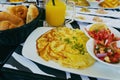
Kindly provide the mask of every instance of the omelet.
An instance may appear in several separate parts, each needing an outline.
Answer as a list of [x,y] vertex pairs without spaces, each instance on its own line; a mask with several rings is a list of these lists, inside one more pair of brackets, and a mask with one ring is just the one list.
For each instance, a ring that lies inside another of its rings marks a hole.
[[86,68],[94,64],[95,62],[95,61],[89,54],[86,49],[86,42],[87,42],[89,38],[84,34],[84,32],[78,29],[73,29],[65,27],[60,27],[58,28],[54,28],[45,33],[39,37],[36,41],[36,45],[37,51],[40,57],[47,61],[50,61],[51,60],[56,62],[61,65],[65,67],[81,69]]
[[83,7],[87,6],[85,7],[90,6],[89,2],[86,0],[73,0],[77,6],[85,6]]

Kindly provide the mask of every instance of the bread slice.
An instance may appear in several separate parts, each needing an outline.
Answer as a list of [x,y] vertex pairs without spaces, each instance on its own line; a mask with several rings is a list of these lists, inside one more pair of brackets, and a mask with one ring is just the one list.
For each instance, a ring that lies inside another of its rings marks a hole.
[[38,16],[39,12],[38,8],[34,5],[32,4],[31,3],[28,9],[27,15],[26,22],[27,23],[31,22],[33,20]]

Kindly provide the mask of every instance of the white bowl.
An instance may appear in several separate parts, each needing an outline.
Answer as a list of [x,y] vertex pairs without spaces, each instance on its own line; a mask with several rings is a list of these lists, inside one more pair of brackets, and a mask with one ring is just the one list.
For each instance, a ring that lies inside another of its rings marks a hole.
[[[108,63],[103,61],[96,57],[95,53],[94,52],[94,47],[95,43],[93,38],[91,37],[90,36],[84,28],[83,29],[84,33],[90,38],[86,44],[86,47],[89,54],[95,59],[99,62],[109,66],[118,67],[120,67],[120,62],[116,64]],[[110,30],[115,36],[120,38],[120,32],[114,28],[109,25],[110,26],[107,26]],[[85,27],[88,31],[89,29],[89,28],[94,24],[90,24],[92,25],[88,25],[87,27]],[[117,41],[117,46],[120,47],[120,41]]]
[[[105,62],[96,57],[94,51],[94,41],[91,37],[86,44],[86,47],[88,52],[94,59],[103,64],[113,67],[119,67],[120,69],[120,62],[115,64]],[[120,33],[119,34],[120,36]]]

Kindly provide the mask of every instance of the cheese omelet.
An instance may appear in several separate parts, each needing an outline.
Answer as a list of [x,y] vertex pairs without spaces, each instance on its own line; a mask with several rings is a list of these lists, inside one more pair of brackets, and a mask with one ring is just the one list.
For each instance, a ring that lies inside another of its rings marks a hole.
[[86,43],[88,40],[89,39],[81,30],[77,29],[73,29],[65,27],[61,27],[57,28],[54,28],[45,33],[39,37],[36,41],[36,45],[37,51],[40,57],[41,57],[45,60],[47,61],[52,60],[56,62],[65,67],[75,68],[80,69],[86,68],[92,65],[93,63],[94,65],[95,60],[90,56],[86,49]]

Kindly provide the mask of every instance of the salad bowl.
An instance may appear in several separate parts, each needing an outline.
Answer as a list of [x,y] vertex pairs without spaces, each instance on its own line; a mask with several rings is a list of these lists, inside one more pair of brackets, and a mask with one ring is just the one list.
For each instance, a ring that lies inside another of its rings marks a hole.
[[85,34],[90,38],[86,44],[86,47],[89,54],[95,59],[99,62],[110,66],[116,67],[120,67],[120,32],[115,29],[111,27],[108,27],[108,26],[104,29],[99,31],[104,31],[102,32],[96,31],[96,33],[92,33],[92,36],[93,34],[94,36],[95,37],[91,36],[91,33],[89,33],[90,27],[94,24],[87,26],[85,30],[86,32]]
[[104,64],[112,67],[116,67],[120,68],[120,62],[115,64],[108,63],[101,60],[95,55],[94,50],[94,44],[95,44],[93,39],[91,37],[91,40],[90,38],[86,44],[86,47],[89,54],[97,61],[102,64]]

